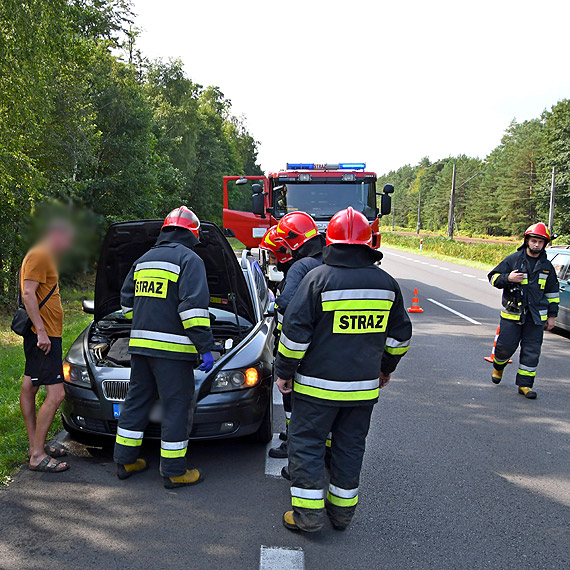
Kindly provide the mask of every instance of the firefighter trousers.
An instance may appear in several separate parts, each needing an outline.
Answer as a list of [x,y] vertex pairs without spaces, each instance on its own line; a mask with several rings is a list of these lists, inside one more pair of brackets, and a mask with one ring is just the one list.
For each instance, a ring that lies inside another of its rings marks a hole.
[[523,323],[501,318],[500,323],[500,331],[495,350],[494,363],[495,370],[503,370],[520,344],[519,366],[516,377],[516,385],[523,387],[532,387],[534,382],[539,361],[543,339],[544,326],[535,324],[529,314]]
[[[295,522],[302,530],[313,532],[321,529],[325,519],[325,510],[331,521],[337,527],[346,528],[350,523],[355,512],[358,501],[358,491],[360,475],[365,448],[365,443],[369,428],[373,405],[345,407],[325,404],[298,398],[293,394],[293,413],[290,424],[289,435],[289,470],[291,478],[291,495]],[[327,436],[332,432],[330,475],[330,483],[325,493],[325,453]]]
[[173,477],[185,474],[187,467],[186,453],[193,412],[194,378],[194,365],[192,361],[158,358],[139,355],[131,355],[131,376],[130,385],[119,420],[114,455],[115,462],[119,464],[130,464],[135,462],[138,456],[145,430],[149,422],[149,416],[158,397],[162,408],[161,447],[160,473],[165,477]]

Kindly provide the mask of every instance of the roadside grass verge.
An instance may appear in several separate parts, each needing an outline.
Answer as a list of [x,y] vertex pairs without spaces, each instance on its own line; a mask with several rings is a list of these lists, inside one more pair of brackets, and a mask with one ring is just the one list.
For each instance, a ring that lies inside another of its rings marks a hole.
[[[28,445],[26,430],[19,406],[19,395],[24,366],[24,357],[21,338],[10,331],[10,326],[12,315],[3,313],[0,317],[0,485],[9,483],[11,473],[27,461]],[[61,292],[64,310],[63,351],[64,356],[74,340],[90,321],[92,317],[82,312],[81,301],[86,298],[93,298],[92,289],[83,284],[81,288],[76,289],[63,287]],[[58,412],[51,428],[49,437],[53,437],[62,428],[60,416]],[[40,388],[37,399],[38,408],[45,398],[45,388]]]
[[382,232],[382,245],[411,252],[484,270],[489,270],[496,266],[501,260],[516,250],[516,246],[512,244],[490,243],[469,243],[455,240],[445,237],[423,236],[423,251],[419,251],[420,241],[420,236],[413,236],[394,234],[390,232]]

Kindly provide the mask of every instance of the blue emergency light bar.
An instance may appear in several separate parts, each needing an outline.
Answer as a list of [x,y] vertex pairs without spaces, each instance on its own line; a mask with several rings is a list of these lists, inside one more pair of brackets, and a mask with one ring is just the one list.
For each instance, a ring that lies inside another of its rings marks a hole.
[[311,170],[315,169],[334,170],[340,169],[341,170],[364,170],[366,167],[366,163],[352,163],[326,164],[304,163],[287,163],[287,170]]

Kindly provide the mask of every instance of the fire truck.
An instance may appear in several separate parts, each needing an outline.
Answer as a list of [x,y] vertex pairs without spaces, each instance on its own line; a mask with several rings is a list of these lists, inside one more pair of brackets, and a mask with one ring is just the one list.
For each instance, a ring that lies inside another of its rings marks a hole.
[[[349,206],[364,214],[371,223],[374,235],[374,247],[380,247],[379,218],[391,212],[391,197],[394,187],[388,183],[380,194],[376,189],[377,174],[366,170],[366,163],[315,164],[311,163],[288,163],[286,169],[263,176],[225,176],[223,180],[223,225],[226,236],[236,238],[249,249],[257,247],[268,228],[275,224],[288,212],[305,211],[314,218],[320,231],[325,232],[332,215]],[[273,267],[273,274],[267,274],[270,280],[280,280]],[[380,208],[378,208],[378,196],[380,196]],[[262,266],[267,267],[262,257]]]

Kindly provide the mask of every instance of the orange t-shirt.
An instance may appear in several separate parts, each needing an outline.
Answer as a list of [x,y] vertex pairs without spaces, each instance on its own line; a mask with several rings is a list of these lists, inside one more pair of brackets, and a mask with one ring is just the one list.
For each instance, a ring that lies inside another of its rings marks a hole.
[[[55,284],[56,286],[54,292],[40,310],[40,315],[43,321],[48,336],[53,337],[61,337],[63,326],[63,309],[61,303],[58,281],[58,273],[54,258],[43,246],[40,245],[33,248],[28,252],[23,261],[20,273],[20,285],[23,290],[24,280],[36,281],[39,285],[36,291],[36,298],[39,305],[49,293]],[[36,332],[34,326],[32,331]]]

